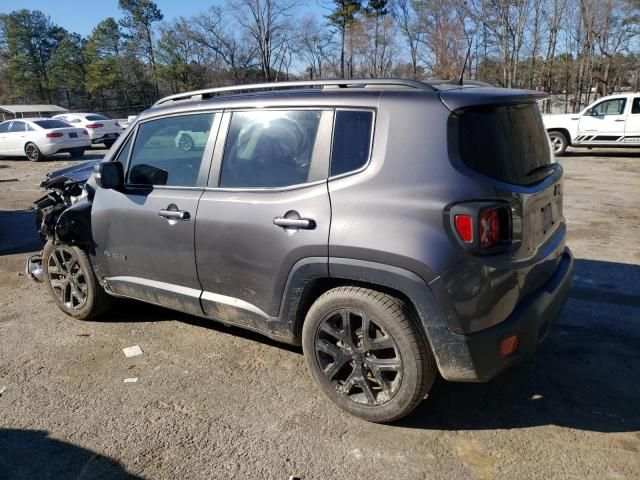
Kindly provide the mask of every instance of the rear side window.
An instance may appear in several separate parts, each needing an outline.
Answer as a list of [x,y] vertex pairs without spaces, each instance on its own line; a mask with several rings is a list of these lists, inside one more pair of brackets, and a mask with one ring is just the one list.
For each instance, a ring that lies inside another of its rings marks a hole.
[[507,107],[476,107],[464,110],[458,117],[458,142],[461,159],[470,169],[487,176],[510,184],[527,185],[540,181],[551,173],[550,165],[552,158],[548,139],[537,104],[527,104]]
[[[139,125],[129,162],[126,177],[126,183],[136,185],[158,185],[191,187],[196,186],[205,148],[208,142],[209,135],[215,114],[211,113],[205,113],[170,117],[144,122]],[[121,152],[120,156],[126,155],[129,147],[128,141]]]
[[373,123],[373,112],[369,111],[361,111],[355,110],[351,111],[343,110],[336,111],[331,161],[331,175],[334,176],[360,169],[367,163],[370,154],[372,129]]
[[22,132],[27,131],[27,127],[25,123],[20,121],[15,121],[11,123],[10,131],[13,132]]
[[220,181],[220,187],[235,188],[269,188],[284,187],[306,183],[309,179],[311,164],[322,112],[318,110],[278,111],[265,110],[250,112],[233,112],[224,152]]
[[90,121],[107,120],[109,120],[109,118],[104,116],[95,114],[90,114],[92,115],[87,115],[85,118]]
[[67,128],[71,126],[66,122],[59,120],[51,119],[49,120],[42,120],[34,121],[35,124],[45,129],[63,128]]
[[640,114],[640,97],[635,97],[633,100],[631,113],[634,114]]

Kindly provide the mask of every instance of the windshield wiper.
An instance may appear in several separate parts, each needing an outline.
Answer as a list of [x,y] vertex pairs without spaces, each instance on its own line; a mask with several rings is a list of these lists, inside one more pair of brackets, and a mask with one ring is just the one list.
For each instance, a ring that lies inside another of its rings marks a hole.
[[552,172],[550,173],[553,173],[559,164],[557,163],[550,163],[552,164],[548,164],[536,167],[527,173],[526,176],[530,176],[537,173],[546,171],[551,170]]

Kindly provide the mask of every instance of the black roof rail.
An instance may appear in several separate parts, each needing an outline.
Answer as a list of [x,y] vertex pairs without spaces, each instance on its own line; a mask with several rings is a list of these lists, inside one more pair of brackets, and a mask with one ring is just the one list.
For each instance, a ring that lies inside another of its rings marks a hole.
[[329,80],[313,80],[282,82],[263,83],[211,88],[176,94],[165,97],[155,102],[153,106],[157,106],[168,102],[192,99],[195,97],[208,98],[224,94],[243,93],[254,91],[262,91],[283,90],[307,87],[308,88],[316,87],[317,88],[331,87],[342,88],[358,88],[374,87],[378,86],[383,87],[404,87],[424,91],[436,91],[433,87],[420,81],[390,78],[392,79],[351,79]]

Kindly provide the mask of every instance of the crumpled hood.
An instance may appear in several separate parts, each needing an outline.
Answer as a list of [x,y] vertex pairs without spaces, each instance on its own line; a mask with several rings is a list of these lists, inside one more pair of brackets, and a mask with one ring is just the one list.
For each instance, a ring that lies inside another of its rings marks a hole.
[[88,160],[75,165],[55,170],[47,173],[45,178],[40,185],[42,187],[46,187],[50,184],[62,178],[63,178],[73,181],[87,181],[93,172],[95,166],[99,164],[102,160]]

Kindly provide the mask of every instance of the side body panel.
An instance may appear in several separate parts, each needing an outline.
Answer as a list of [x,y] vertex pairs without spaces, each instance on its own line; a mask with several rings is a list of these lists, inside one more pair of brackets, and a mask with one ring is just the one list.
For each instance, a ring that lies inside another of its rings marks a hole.
[[[94,197],[92,215],[92,229],[95,243],[97,272],[100,279],[106,278],[109,289],[116,294],[148,301],[179,309],[190,313],[201,314],[199,299],[200,289],[195,264],[194,237],[195,214],[202,190],[156,188],[149,190],[131,190],[123,192],[98,188]],[[167,209],[171,205],[190,213],[190,220],[170,220],[157,215],[160,210]]]

